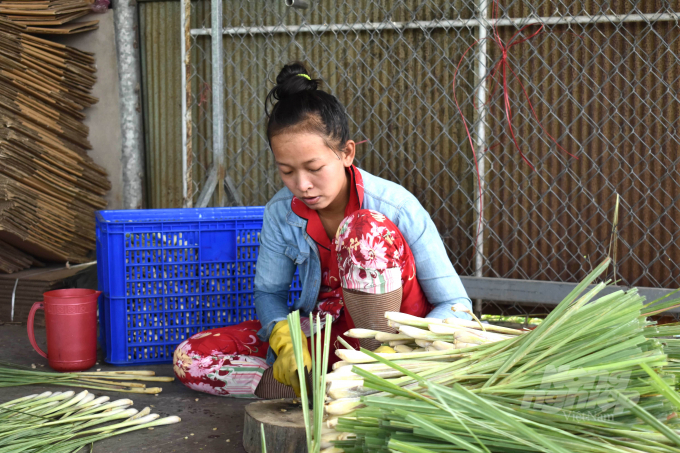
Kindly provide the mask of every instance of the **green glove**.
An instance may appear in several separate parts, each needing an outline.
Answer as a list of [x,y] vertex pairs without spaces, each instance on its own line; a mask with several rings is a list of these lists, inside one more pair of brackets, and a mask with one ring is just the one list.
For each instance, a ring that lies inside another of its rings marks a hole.
[[[279,322],[274,326],[269,340],[269,344],[273,351],[277,354],[277,358],[273,366],[273,377],[282,384],[293,387],[297,396],[300,396],[300,387],[292,340],[290,333],[290,329],[287,319]],[[303,347],[303,359],[305,367],[311,372],[311,357],[308,351],[306,341]],[[306,338],[303,332],[301,337]]]

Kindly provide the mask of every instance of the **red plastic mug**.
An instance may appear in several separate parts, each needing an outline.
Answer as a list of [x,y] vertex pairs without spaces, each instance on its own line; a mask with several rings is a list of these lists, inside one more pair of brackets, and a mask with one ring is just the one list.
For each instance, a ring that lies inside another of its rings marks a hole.
[[[89,289],[61,289],[43,293],[44,301],[34,303],[29,313],[27,329],[30,343],[39,354],[48,359],[49,366],[57,371],[81,371],[91,368],[96,362],[97,334],[97,301],[101,292]],[[35,313],[40,309],[44,309],[48,349],[47,355],[37,344],[34,332],[34,321]]]

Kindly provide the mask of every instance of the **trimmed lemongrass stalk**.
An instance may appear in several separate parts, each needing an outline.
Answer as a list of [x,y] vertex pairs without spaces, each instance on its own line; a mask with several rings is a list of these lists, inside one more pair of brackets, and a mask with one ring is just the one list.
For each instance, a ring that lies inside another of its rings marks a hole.
[[[326,371],[328,367],[332,318],[326,314],[324,334],[322,339],[320,328],[315,337],[315,321],[310,313],[310,334],[312,366],[312,396],[314,401],[312,418],[310,424],[308,399],[304,374],[304,365],[302,352],[303,344],[300,326],[299,310],[288,315],[288,321],[291,328],[291,335],[296,363],[298,367],[298,377],[299,378],[308,452],[313,453],[318,453],[320,449],[324,410],[324,404],[327,382]],[[319,315],[317,313],[316,326],[321,326]]]
[[331,431],[333,432],[327,432],[321,435],[321,439],[320,446],[321,451],[333,447],[332,443],[330,442],[337,440],[341,433],[340,433],[336,431]]
[[466,306],[462,304],[459,303],[452,305],[451,310],[454,312],[463,312],[469,314],[479,325],[482,331],[486,331],[486,329],[484,325],[470,309]]
[[456,349],[457,346],[453,343],[437,340],[432,343],[433,347],[438,350],[447,350]]
[[0,453],[33,452],[38,453],[72,453],[93,442],[129,431],[180,421],[178,417],[169,417],[161,421],[155,421],[159,414],[149,414],[150,410],[146,408],[139,414],[136,409],[126,408],[133,402],[128,399],[107,403],[108,397],[94,398],[92,394],[86,391],[76,394],[72,391],[53,393],[48,392],[17,399],[3,404],[0,411]]
[[394,347],[400,345],[406,345],[412,348],[415,344],[413,339],[407,339],[403,340],[392,340],[387,342],[390,347]]
[[344,335],[351,338],[364,339],[374,339],[376,334],[383,333],[377,330],[354,328],[347,331]]
[[399,324],[398,327],[405,326],[417,327],[423,329],[427,329],[429,324],[434,323],[442,323],[443,321],[437,318],[422,318],[411,315],[405,313],[395,312],[385,312],[385,316],[388,320]]
[[485,332],[461,326],[457,326],[444,324],[430,324],[428,327],[431,332],[444,335],[454,335],[459,332],[466,332],[468,333],[490,341],[501,341],[512,337],[513,336],[489,332]]
[[418,339],[414,341],[418,347],[425,348],[432,345],[433,342],[428,340],[422,340]]
[[398,333],[399,334],[379,332],[374,336],[375,340],[382,342],[386,342],[398,340],[408,340],[413,341],[413,337],[404,334]]
[[128,376],[155,376],[155,372],[150,370],[122,370],[120,371],[108,371],[86,372],[79,372],[73,374],[84,375],[111,376],[121,376],[119,375]]
[[[305,428],[308,452],[313,453],[312,442],[312,429],[310,425],[309,410],[309,405],[305,375],[305,367],[303,357],[303,345],[300,322],[300,316],[299,311],[294,311],[288,315],[287,319],[289,324],[295,359],[298,367],[298,374],[300,389],[300,396],[302,403],[303,417]],[[310,323],[310,331],[313,335],[314,328],[313,323]],[[314,344],[312,340],[312,348]],[[312,364],[315,362],[312,359]]]
[[[486,324],[485,328],[487,332],[494,332],[503,334],[516,336],[520,335],[524,333],[523,331],[495,325],[491,324]],[[468,328],[475,329],[479,327],[476,322],[453,317],[452,318],[448,318],[443,321],[445,325],[465,327]]]
[[345,340],[340,336],[337,336],[336,338],[345,348],[350,349],[356,349],[351,345]]
[[[435,351],[420,353],[407,353],[385,354],[378,354],[378,356],[388,358],[394,361],[405,359],[434,360],[453,359],[466,356],[466,354],[459,354],[457,350],[450,350],[446,351]],[[342,360],[351,364],[364,363],[370,363],[377,361],[372,357],[360,351],[341,349],[336,349],[336,355]]]
[[395,352],[400,353],[408,353],[413,351],[413,348],[409,347],[405,345],[398,345],[394,347]]
[[453,339],[453,335],[444,335],[436,334],[428,330],[421,329],[416,327],[402,325],[399,329],[400,334],[406,335],[414,339],[431,341],[440,340],[444,341]]
[[264,423],[260,424],[261,438],[261,452],[263,453],[267,453],[266,443],[266,439],[264,427]]
[[336,416],[345,415],[350,413],[362,405],[361,398],[344,398],[342,399],[338,399],[330,402],[325,405],[326,413],[332,416]]
[[68,386],[120,392],[154,394],[162,391],[160,387],[145,388],[145,384],[126,382],[131,380],[140,381],[165,382],[172,382],[175,377],[157,377],[153,371],[135,371],[93,372],[71,373],[61,373],[41,371],[5,362],[0,362],[0,388],[35,384]]

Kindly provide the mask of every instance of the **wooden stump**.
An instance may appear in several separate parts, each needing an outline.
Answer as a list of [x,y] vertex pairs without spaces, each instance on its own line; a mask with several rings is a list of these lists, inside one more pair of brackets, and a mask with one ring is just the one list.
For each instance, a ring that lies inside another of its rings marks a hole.
[[246,406],[245,415],[243,441],[243,446],[248,453],[261,453],[261,438],[260,425],[264,425],[267,453],[301,453],[307,451],[306,440],[302,408],[299,400],[287,399],[278,399],[276,400],[266,400],[254,402]]

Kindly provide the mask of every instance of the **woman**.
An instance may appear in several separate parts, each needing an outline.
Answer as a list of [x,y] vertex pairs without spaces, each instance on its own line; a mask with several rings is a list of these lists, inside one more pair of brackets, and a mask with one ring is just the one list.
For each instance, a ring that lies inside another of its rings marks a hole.
[[[267,134],[278,170],[285,187],[272,198],[265,209],[254,287],[254,300],[259,323],[257,350],[260,358],[264,356],[265,342],[269,342],[266,363],[274,366],[266,370],[255,394],[262,397],[293,396],[290,391],[275,383],[271,378],[298,391],[297,371],[287,317],[291,310],[287,304],[290,285],[297,267],[302,288],[301,296],[292,309],[299,310],[304,321],[310,313],[332,316],[331,343],[335,349],[335,338],[353,327],[389,330],[384,317],[384,311],[399,311],[421,317],[445,318],[462,315],[451,310],[452,304],[461,303],[471,307],[471,303],[447,255],[442,241],[430,217],[414,196],[401,186],[370,174],[353,166],[356,144],[349,137],[348,121],[344,108],[336,97],[319,89],[320,81],[312,78],[301,63],[285,65],[265,101],[274,106],[268,114]],[[380,345],[371,340],[361,345],[373,349]],[[303,322],[303,333],[309,337],[309,324]],[[305,350],[305,363],[308,369],[312,361]],[[360,346],[356,340],[342,337],[355,347]],[[394,352],[390,348],[383,346],[377,352]],[[258,324],[252,324],[248,326],[252,334]],[[227,332],[241,326],[222,328]]]

